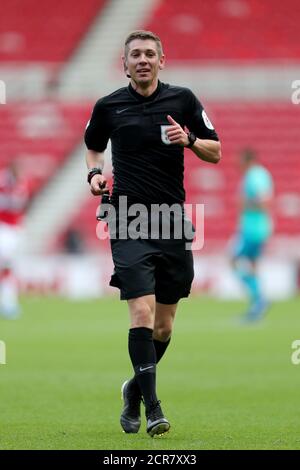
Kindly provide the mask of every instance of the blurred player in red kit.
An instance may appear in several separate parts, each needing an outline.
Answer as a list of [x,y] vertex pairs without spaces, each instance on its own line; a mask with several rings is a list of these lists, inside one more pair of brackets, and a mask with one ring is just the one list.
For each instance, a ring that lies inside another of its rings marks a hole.
[[14,161],[7,167],[0,170],[0,316],[10,319],[18,318],[20,312],[20,308],[18,298],[18,289],[17,280],[14,271],[22,235],[22,221],[28,200],[29,192],[28,182],[23,179],[20,174],[19,165]]

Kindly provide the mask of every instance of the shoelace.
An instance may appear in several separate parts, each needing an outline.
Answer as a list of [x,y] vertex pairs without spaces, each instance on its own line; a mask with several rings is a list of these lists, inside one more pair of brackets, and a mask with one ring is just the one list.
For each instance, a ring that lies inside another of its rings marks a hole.
[[162,411],[160,405],[161,401],[159,400],[151,406],[148,415],[148,417],[150,417],[152,421],[159,419],[163,416]]

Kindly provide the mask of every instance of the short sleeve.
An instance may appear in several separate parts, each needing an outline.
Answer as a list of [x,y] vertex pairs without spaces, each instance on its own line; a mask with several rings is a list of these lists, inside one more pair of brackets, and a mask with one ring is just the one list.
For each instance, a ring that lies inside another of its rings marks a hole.
[[220,141],[213,125],[207,115],[201,103],[191,90],[186,89],[186,93],[187,93],[185,117],[186,125],[190,131],[195,132],[196,136],[202,139],[207,139],[211,140]]
[[108,114],[101,98],[96,104],[93,110],[91,118],[88,122],[86,128],[85,132],[84,139],[86,145],[89,150],[93,150],[97,152],[102,152],[106,149],[108,141],[110,137]]

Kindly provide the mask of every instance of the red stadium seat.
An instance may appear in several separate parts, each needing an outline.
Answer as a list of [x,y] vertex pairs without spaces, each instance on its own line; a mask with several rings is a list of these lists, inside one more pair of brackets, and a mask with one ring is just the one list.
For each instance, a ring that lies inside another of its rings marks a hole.
[[17,159],[24,172],[31,181],[32,194],[36,193],[47,181],[61,165],[64,160],[77,144],[81,141],[85,125],[90,115],[90,108],[84,104],[52,102],[46,102],[6,105],[1,107],[0,120],[0,167],[3,167],[13,159]]
[[252,0],[218,0],[204,1],[192,0],[185,2],[178,0],[162,0],[158,4],[151,17],[144,26],[148,29],[155,31],[161,38],[168,53],[168,60],[172,61],[219,60],[232,60],[236,61],[264,59],[273,60],[298,60],[300,56],[299,33],[298,19],[300,15],[300,5],[298,0],[287,0],[283,2],[279,0],[270,1]]
[[41,2],[37,0],[1,0],[0,29],[0,62],[49,62],[62,63],[68,59],[95,17],[104,5],[106,0],[73,1],[69,0],[48,0]]

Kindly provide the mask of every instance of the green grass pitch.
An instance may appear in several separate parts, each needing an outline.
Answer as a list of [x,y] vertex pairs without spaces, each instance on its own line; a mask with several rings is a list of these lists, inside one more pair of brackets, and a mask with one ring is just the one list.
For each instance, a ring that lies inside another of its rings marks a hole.
[[170,433],[161,438],[152,439],[146,434],[144,417],[139,434],[127,435],[121,432],[119,417],[121,408],[120,385],[132,373],[127,351],[128,316],[126,303],[113,298],[87,302],[74,302],[53,298],[23,298],[23,317],[16,321],[0,320],[0,339],[6,343],[7,365],[0,365],[0,418],[1,424],[0,449],[143,449],[147,450],[238,449],[300,449],[300,365],[292,365],[291,358],[293,341],[300,338],[299,298],[273,304],[267,317],[261,324],[254,326],[240,326],[237,315],[246,307],[243,302],[223,302],[206,298],[194,297],[180,304],[170,347],[158,367],[158,394],[171,425]]

